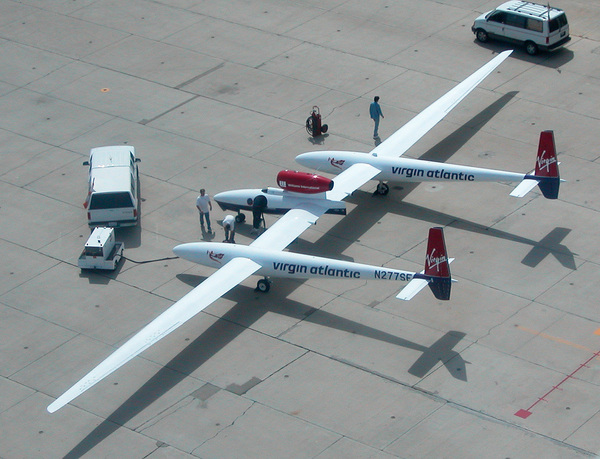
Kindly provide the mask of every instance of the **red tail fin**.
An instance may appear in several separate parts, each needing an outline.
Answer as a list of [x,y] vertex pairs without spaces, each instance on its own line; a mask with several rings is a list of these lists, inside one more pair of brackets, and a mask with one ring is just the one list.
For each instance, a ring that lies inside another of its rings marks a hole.
[[541,131],[535,170],[535,176],[559,178],[558,163],[556,154],[556,150],[553,131],[550,130],[546,131]]
[[443,232],[442,227],[434,227],[429,229],[429,236],[425,264],[425,269],[424,274],[428,276],[441,277],[450,277],[450,273]]
[[449,300],[451,289],[451,280],[449,264],[442,227],[432,227],[429,231],[428,245],[423,276],[428,282],[429,287],[436,298],[442,300]]
[[556,150],[553,131],[541,131],[536,164],[535,171],[533,176],[524,176],[527,178],[537,180],[540,189],[545,197],[549,199],[557,199],[559,194],[560,180]]
[[412,279],[409,283],[397,296],[398,299],[409,300],[424,287],[428,285],[436,298],[442,300],[449,300],[450,296],[452,280],[450,275],[449,262],[446,250],[443,232],[443,228],[439,227],[434,227],[429,230],[428,244],[425,262],[425,268],[423,272],[414,274]]

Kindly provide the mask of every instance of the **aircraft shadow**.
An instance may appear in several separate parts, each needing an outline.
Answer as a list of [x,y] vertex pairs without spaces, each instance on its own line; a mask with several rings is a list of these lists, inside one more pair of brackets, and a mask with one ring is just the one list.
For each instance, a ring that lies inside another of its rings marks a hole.
[[[289,296],[297,286],[296,282],[278,282],[278,288],[270,293],[279,295],[281,308],[271,308],[258,304],[248,308],[248,298],[255,293],[243,286],[238,286],[224,296],[229,299],[233,299],[238,302],[217,321],[193,341],[123,403],[64,457],[69,458],[81,457],[161,397],[237,337],[246,328],[227,324],[253,323],[268,311],[296,311],[296,317],[300,320],[311,320],[322,325],[346,331],[422,352],[420,358],[407,370],[416,377],[423,377],[440,361],[446,365],[452,376],[463,381],[467,381],[465,362],[453,348],[466,335],[462,332],[451,330],[430,347],[424,346],[291,300]],[[369,197],[369,203],[362,203],[368,211],[361,211],[359,206],[338,222],[326,235],[339,237],[336,248],[341,253],[355,242],[393,208],[398,210],[396,199],[401,200],[419,184],[415,183],[403,187],[399,194],[394,192],[393,199],[377,200]],[[452,156],[515,96],[515,91],[501,97],[420,157],[424,159],[444,162]],[[313,246],[327,253],[331,247],[330,237],[321,237]],[[358,199],[365,202],[365,193],[358,193]],[[448,216],[449,223],[457,219]],[[178,276],[185,281],[191,278]]]
[[[485,226],[481,224],[458,218],[454,216],[409,203],[388,202],[375,203],[375,207],[381,205],[389,213],[425,221],[434,225],[449,226],[465,231],[514,242],[532,247],[530,251],[523,259],[521,263],[527,266],[534,268],[548,256],[552,255],[566,268],[573,270],[577,269],[574,257],[578,254],[573,252],[560,242],[571,232],[570,228],[556,227],[539,241],[517,235]],[[372,200],[370,193],[359,191],[347,201],[351,202],[360,203],[356,209],[366,205],[363,201]],[[361,221],[364,216],[359,211],[356,220]],[[450,246],[450,254],[452,254]]]
[[[467,380],[466,364],[458,352],[453,349],[466,335],[457,331],[448,332],[430,346],[422,345],[322,310],[288,299],[299,283],[282,279],[269,294],[272,305],[266,305],[259,300],[263,294],[256,294],[251,287],[238,286],[223,297],[238,302],[218,320],[174,357],[67,454],[64,458],[78,458],[86,454],[102,441],[128,422],[194,372],[236,338],[251,324],[257,322],[266,312],[273,312],[304,321],[417,351],[423,353],[407,371],[418,378],[424,378],[439,362],[445,366],[453,377],[463,381]],[[190,285],[195,286],[205,279],[199,276],[179,275],[178,278]],[[255,296],[259,299],[247,300]]]

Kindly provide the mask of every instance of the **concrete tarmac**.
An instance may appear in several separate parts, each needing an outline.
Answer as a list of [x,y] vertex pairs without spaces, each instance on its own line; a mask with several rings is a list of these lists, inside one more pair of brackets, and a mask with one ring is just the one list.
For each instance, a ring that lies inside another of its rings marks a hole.
[[[173,257],[172,248],[182,242],[223,239],[222,212],[216,205],[211,215],[215,235],[202,234],[194,201],[201,187],[211,195],[228,189],[274,186],[279,169],[298,169],[294,156],[310,150],[371,150],[374,146],[368,106],[377,94],[385,116],[379,129],[382,140],[509,45],[476,42],[470,28],[475,17],[497,5],[488,1],[324,1],[74,0],[0,0],[0,429],[0,458],[78,457],[169,458],[421,458],[425,457],[564,458],[594,457],[600,450],[600,309],[593,295],[600,273],[600,247],[598,243],[600,154],[595,140],[600,118],[600,11],[594,1],[572,0],[552,2],[567,11],[573,39],[561,51],[532,57],[519,49],[406,154],[410,157],[522,172],[532,171],[540,130],[554,130],[564,180],[558,201],[545,200],[536,189],[521,200],[508,196],[515,183],[393,184],[386,198],[372,196],[377,182],[369,182],[347,200],[348,216],[326,215],[291,246],[289,250],[413,270],[422,269],[428,227],[444,226],[455,282],[450,302],[439,302],[426,290],[407,303],[394,298],[403,284],[369,281],[275,280],[268,295],[255,292],[256,275],[55,414],[45,411],[49,404],[132,335],[214,271]],[[90,232],[86,218],[87,168],[82,165],[93,146],[133,144],[141,161],[141,219],[139,227],[117,230],[127,258],[115,272],[81,272],[76,261]],[[307,134],[304,123],[316,104],[330,132],[316,139]],[[254,238],[247,223],[238,229],[236,242],[248,245]],[[267,227],[278,217],[266,216]]]

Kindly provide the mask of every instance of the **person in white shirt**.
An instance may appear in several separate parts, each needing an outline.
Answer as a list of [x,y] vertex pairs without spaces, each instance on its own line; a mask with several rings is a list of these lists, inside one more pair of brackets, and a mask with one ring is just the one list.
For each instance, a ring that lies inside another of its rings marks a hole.
[[230,215],[226,215],[222,222],[225,233],[225,239],[223,242],[231,243],[235,243],[234,237],[235,235],[235,220],[234,216]]
[[204,220],[206,219],[209,234],[212,233],[211,225],[209,217],[210,217],[209,212],[212,211],[212,203],[209,196],[205,193],[205,189],[200,189],[200,194],[197,198],[196,202],[196,206],[199,212],[199,217],[202,230],[204,233]]

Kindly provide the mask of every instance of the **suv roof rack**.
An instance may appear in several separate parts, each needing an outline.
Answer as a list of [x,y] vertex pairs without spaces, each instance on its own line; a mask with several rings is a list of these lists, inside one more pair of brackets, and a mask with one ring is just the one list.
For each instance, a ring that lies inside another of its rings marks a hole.
[[555,12],[562,12],[562,10],[558,8],[542,5],[527,1],[516,1],[506,6],[506,10],[513,11],[529,15],[535,17],[550,19],[550,11]]

